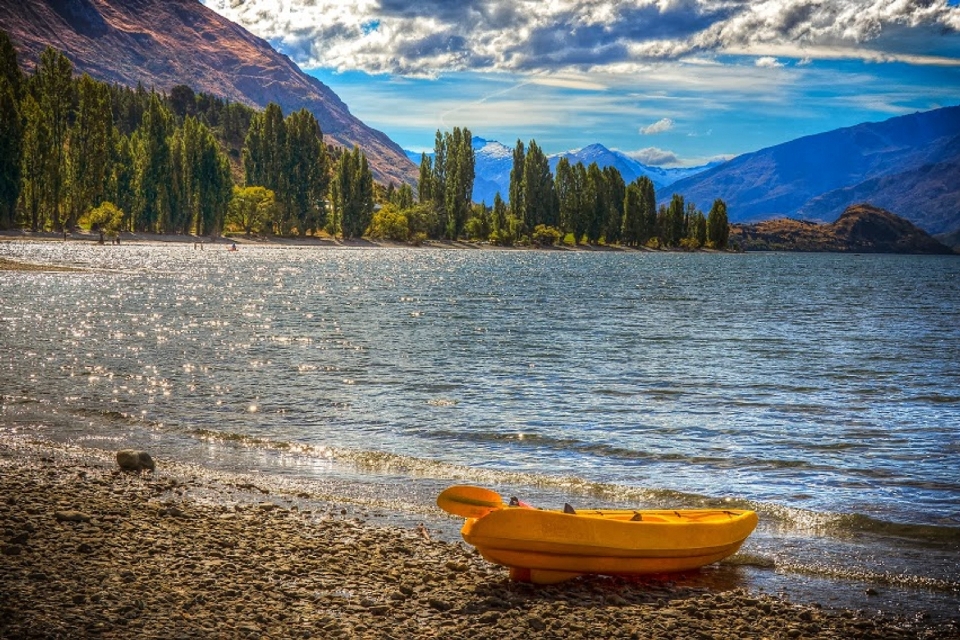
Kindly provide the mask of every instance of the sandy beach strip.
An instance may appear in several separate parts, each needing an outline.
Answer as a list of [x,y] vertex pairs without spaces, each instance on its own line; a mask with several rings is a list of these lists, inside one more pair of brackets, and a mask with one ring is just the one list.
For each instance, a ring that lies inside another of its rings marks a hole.
[[919,626],[914,622],[790,603],[778,597],[739,590],[717,591],[686,587],[669,579],[584,578],[547,587],[510,583],[505,569],[488,564],[466,545],[437,540],[427,529],[371,523],[333,501],[318,509],[301,509],[294,496],[272,493],[258,501],[241,500],[219,480],[191,472],[188,467],[160,458],[155,473],[120,472],[112,453],[0,435],[0,638],[510,638],[689,638],[727,640],[731,638],[960,638],[956,627]]

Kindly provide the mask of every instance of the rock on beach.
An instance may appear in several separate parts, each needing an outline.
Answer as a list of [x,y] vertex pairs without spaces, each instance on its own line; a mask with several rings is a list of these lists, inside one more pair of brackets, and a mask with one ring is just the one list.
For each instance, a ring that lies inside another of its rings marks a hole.
[[117,463],[120,468],[125,471],[139,472],[144,470],[155,471],[155,464],[150,454],[144,451],[130,450],[119,450],[116,455]]
[[[7,443],[0,436],[0,495],[17,497],[0,501],[0,638],[230,638],[505,638],[717,638],[817,638],[837,640],[959,638],[959,629],[800,604],[739,588],[717,591],[655,580],[587,577],[553,586],[510,583],[505,569],[488,564],[466,545],[425,537],[414,528],[369,524],[341,513],[341,504],[311,511],[285,507],[282,489],[271,490],[279,506],[271,509],[239,501],[213,480],[189,476],[171,478],[175,464],[165,465],[163,475],[119,473],[105,451],[97,463],[64,446],[53,461],[42,461],[40,452],[58,444]],[[185,486],[202,488],[206,499],[197,502],[178,490]],[[208,498],[220,490],[220,502]]]

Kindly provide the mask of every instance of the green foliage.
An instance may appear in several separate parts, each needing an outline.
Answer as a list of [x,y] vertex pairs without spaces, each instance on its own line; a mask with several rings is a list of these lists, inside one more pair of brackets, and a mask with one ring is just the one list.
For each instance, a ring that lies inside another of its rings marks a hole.
[[421,156],[421,160],[418,187],[418,201],[422,203],[428,202],[434,200],[433,177],[433,165],[430,157],[423,153]]
[[525,147],[522,141],[518,139],[515,147],[513,151],[513,161],[510,175],[509,192],[509,199],[511,212],[514,217],[520,219],[524,217],[525,206],[524,199],[524,179],[525,157]]
[[461,236],[470,213],[471,198],[475,176],[475,157],[472,145],[472,135],[469,129],[456,127],[452,132],[436,131],[434,155],[433,161],[424,153],[421,158],[419,189],[419,201],[424,204],[432,202],[436,215],[436,227],[430,230],[431,236],[455,239]]
[[42,198],[44,191],[44,182],[45,164],[49,146],[49,135],[39,102],[32,93],[27,93],[21,105],[21,113],[25,126],[21,160],[22,200],[27,218],[27,224],[32,231],[39,231],[43,224]]
[[554,246],[558,244],[563,235],[556,227],[540,224],[535,227],[531,235],[531,241],[537,245],[546,246]]
[[281,193],[281,199],[296,225],[300,236],[305,236],[307,232],[321,229],[326,223],[326,211],[325,198],[329,185],[328,161],[323,143],[323,136],[318,122],[313,114],[304,108],[288,117],[285,122],[287,142],[285,164],[286,179],[284,182],[285,192]]
[[232,197],[228,208],[227,222],[241,229],[248,236],[253,232],[260,232],[268,230],[274,216],[275,202],[275,196],[274,192],[261,186],[251,186],[243,187],[235,185],[232,190]]
[[82,213],[90,209],[95,203],[103,201],[107,193],[109,174],[111,169],[112,141],[114,129],[109,92],[105,84],[96,82],[85,73],[77,83],[76,89],[78,104],[73,125],[68,132],[68,144],[67,165],[70,190],[69,196],[70,210],[68,226],[72,226]]
[[0,76],[7,84],[13,92],[13,96],[16,100],[20,100],[23,92],[24,78],[19,66],[16,50],[12,41],[6,32],[0,30]]
[[401,211],[412,208],[414,205],[414,197],[412,187],[408,184],[403,184],[400,188],[392,192],[388,198],[388,202],[392,203]]
[[152,94],[142,124],[135,133],[132,140],[132,147],[135,169],[134,182],[137,198],[135,209],[136,230],[150,232],[168,232],[172,230],[171,210],[173,191],[173,165],[169,138],[172,133],[172,115],[161,103],[158,96]]
[[727,208],[725,202],[720,199],[716,199],[713,204],[707,217],[706,226],[707,242],[714,248],[723,250],[727,248],[729,237],[729,225],[727,215]]
[[335,215],[328,229],[333,236],[339,232],[344,238],[354,238],[362,236],[371,222],[373,213],[373,184],[372,177],[366,157],[357,146],[351,152],[342,154],[338,162],[331,190]]
[[526,230],[531,230],[540,225],[555,226],[559,224],[558,204],[553,177],[550,172],[549,163],[546,155],[535,141],[531,140],[527,148],[523,169],[522,207],[520,216],[524,222]]
[[495,194],[491,218],[491,234],[507,227],[507,223],[508,211],[508,207],[501,197],[499,191]]
[[[20,197],[23,144],[24,133],[18,103],[13,86],[5,75],[0,75],[0,229],[10,229],[16,225],[16,205]],[[0,42],[0,53],[2,53],[2,42]]]
[[381,239],[386,239],[401,242],[407,241],[410,236],[409,223],[406,215],[394,204],[388,203],[373,214],[369,229],[370,238]]
[[47,146],[41,150],[40,162],[43,167],[43,180],[41,186],[41,201],[46,213],[50,215],[57,227],[65,230],[70,222],[64,214],[63,200],[67,166],[66,153],[67,134],[74,97],[72,78],[72,63],[61,53],[49,47],[41,53],[36,73],[32,80],[32,90],[38,99],[42,121],[41,125],[46,130]]
[[506,215],[505,224],[491,232],[490,237],[490,242],[500,246],[513,246],[522,242],[523,222],[513,214]]
[[490,210],[484,204],[480,203],[473,206],[471,218],[467,222],[464,230],[466,237],[472,240],[483,241],[488,241],[493,230]]
[[102,238],[104,234],[112,237],[116,237],[121,229],[124,213],[111,202],[105,201],[98,206],[88,211],[84,217],[85,220],[92,230],[99,230]]
[[430,237],[429,232],[437,226],[437,213],[431,202],[426,203],[419,203],[403,212],[407,216],[410,233],[411,241],[420,236],[425,239]]
[[605,209],[603,217],[603,226],[602,231],[606,244],[619,244],[621,237],[622,223],[624,215],[624,203],[626,186],[619,171],[615,167],[609,166],[603,169],[603,187],[604,193],[603,202]]
[[602,235],[607,216],[608,204],[606,200],[606,191],[603,172],[595,162],[586,169],[586,178],[583,193],[583,202],[584,234],[589,243],[596,244]]

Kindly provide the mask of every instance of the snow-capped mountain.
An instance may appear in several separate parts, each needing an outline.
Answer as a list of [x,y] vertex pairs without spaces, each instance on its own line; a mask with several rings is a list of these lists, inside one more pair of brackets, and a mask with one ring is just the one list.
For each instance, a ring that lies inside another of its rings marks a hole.
[[[565,156],[572,165],[581,162],[587,167],[594,162],[602,169],[612,165],[617,169],[627,184],[642,176],[649,177],[657,189],[662,189],[681,179],[692,176],[718,165],[719,163],[687,168],[664,168],[647,166],[619,151],[610,150],[600,144],[593,144],[581,149],[548,156],[551,171],[555,171],[560,159]],[[475,154],[475,178],[473,194],[474,201],[492,205],[495,195],[499,192],[504,201],[508,201],[513,149],[499,142],[475,137],[471,141]],[[419,166],[421,153],[406,151],[407,156]]]

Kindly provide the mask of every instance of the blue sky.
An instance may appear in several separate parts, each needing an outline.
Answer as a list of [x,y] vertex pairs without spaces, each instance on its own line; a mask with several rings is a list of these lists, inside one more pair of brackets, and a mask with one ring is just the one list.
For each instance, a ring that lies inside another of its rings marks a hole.
[[205,4],[272,43],[304,69],[332,88],[361,120],[385,133],[407,150],[432,149],[435,131],[467,126],[475,135],[509,144],[533,138],[550,154],[598,142],[652,165],[687,166],[744,153],[822,131],[960,103],[960,8],[957,0],[425,0],[410,2],[395,0],[204,0]]

